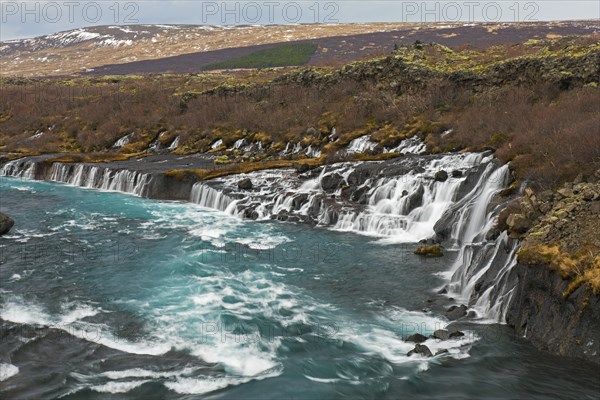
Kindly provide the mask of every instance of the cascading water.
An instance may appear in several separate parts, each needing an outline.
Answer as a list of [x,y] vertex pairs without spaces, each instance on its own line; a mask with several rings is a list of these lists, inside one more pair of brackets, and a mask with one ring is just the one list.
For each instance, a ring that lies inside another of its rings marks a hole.
[[151,175],[129,170],[114,170],[93,165],[79,164],[53,163],[46,175],[37,177],[38,170],[42,170],[37,162],[30,160],[15,160],[4,165],[0,171],[0,175],[5,176],[16,177],[28,179],[43,179],[75,186],[105,190],[110,191],[117,191],[132,194],[139,196],[146,196],[149,184],[152,178]]
[[197,183],[193,185],[191,194],[190,201],[203,207],[215,209],[228,212],[233,214],[233,210],[235,209],[235,201],[223,193],[208,186],[202,183]]
[[346,151],[349,153],[362,153],[369,150],[373,150],[378,144],[370,140],[370,135],[365,135],[351,141],[348,146]]
[[[481,164],[485,164],[491,161],[490,157],[484,157],[480,154],[462,154],[458,155],[450,155],[432,161],[426,165],[423,172],[411,172],[398,177],[385,177],[365,184],[374,187],[369,191],[368,206],[366,210],[358,212],[349,212],[341,215],[334,229],[387,237],[397,242],[416,242],[435,236],[434,225],[442,216],[458,199],[458,192],[468,177],[449,178],[443,182],[438,181],[434,178],[437,171],[450,169],[461,170],[468,170]],[[477,192],[468,194],[472,197],[477,197]]]
[[415,136],[411,138],[403,140],[397,147],[389,149],[385,149],[384,152],[388,153],[389,152],[393,152],[401,154],[420,154],[426,152],[426,144],[419,138]]
[[35,179],[36,163],[26,159],[20,159],[6,163],[0,170],[0,175],[4,176],[8,176],[16,178],[30,179],[31,180]]
[[[342,163],[324,167],[317,174],[310,172],[300,175],[293,170],[269,170],[230,176],[193,185],[189,198],[191,202],[237,216],[255,219],[277,219],[291,221],[309,222],[340,231],[347,231],[378,237],[387,243],[415,242],[436,237],[457,251],[458,255],[451,269],[446,275],[449,295],[471,305],[480,315],[502,321],[512,288],[510,270],[515,263],[516,245],[503,234],[492,240],[486,239],[495,224],[499,208],[489,209],[493,196],[508,183],[508,167],[499,167],[491,155],[465,153],[440,156],[411,156],[384,162]],[[54,163],[45,177],[37,177],[37,163],[26,160],[18,160],[7,163],[0,172],[3,175],[33,179],[45,179],[77,186],[145,195],[152,176],[133,171],[117,170],[86,164]],[[243,178],[250,178],[254,187],[248,191],[239,189],[237,183]],[[446,238],[439,235],[441,221],[446,225]],[[442,170],[447,176],[437,177]]]

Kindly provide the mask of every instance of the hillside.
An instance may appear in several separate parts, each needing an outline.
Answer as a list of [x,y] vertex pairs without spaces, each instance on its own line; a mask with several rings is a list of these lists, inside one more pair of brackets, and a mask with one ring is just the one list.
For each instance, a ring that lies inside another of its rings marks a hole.
[[[597,162],[598,93],[600,56],[597,36],[546,40],[531,40],[518,45],[492,46],[480,50],[466,49],[453,50],[442,45],[418,43],[399,47],[390,55],[337,67],[303,67],[227,73],[60,79],[3,79],[4,96],[0,111],[0,143],[5,151],[28,153],[77,153],[102,152],[123,157],[160,151],[187,154],[202,152],[217,153],[222,164],[315,158],[320,163],[359,157],[390,158],[403,139],[417,137],[425,142],[430,152],[495,149],[502,161],[510,161],[516,177],[552,187],[594,167]],[[345,152],[346,146],[355,146],[361,151]]]
[[91,27],[56,33],[35,38],[1,42],[0,47],[0,74],[4,76],[61,76],[85,73],[100,75],[152,73],[192,73],[200,71],[209,64],[223,62],[273,47],[285,42],[311,42],[317,45],[317,49],[308,62],[309,65],[337,65],[367,57],[389,53],[396,44],[410,44],[416,40],[439,43],[450,47],[465,46],[483,47],[495,44],[514,44],[531,39],[558,38],[563,36],[592,34],[599,31],[597,21],[574,21],[568,22],[513,24],[353,24],[321,25],[216,26],[166,25],[109,26]]

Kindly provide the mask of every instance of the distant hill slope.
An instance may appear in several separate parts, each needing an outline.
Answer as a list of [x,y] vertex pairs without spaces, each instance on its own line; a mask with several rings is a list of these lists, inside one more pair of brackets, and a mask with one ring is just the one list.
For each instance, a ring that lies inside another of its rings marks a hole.
[[411,43],[417,40],[437,42],[451,47],[463,45],[484,46],[497,43],[516,43],[532,38],[540,38],[592,34],[600,31],[597,21],[570,21],[518,24],[371,24],[234,26],[148,25],[91,27],[56,33],[35,38],[0,42],[0,76],[60,76],[84,73],[103,74],[172,73],[190,73],[200,71],[209,64],[221,63],[267,49],[271,49],[284,42],[311,42],[317,45],[317,50],[307,63],[312,65],[348,62],[375,54],[389,53],[395,44]]
[[242,47],[339,35],[349,35],[362,33],[393,30],[412,25],[400,24],[364,24],[318,25],[219,26],[167,25],[96,26],[55,33],[34,38],[0,42],[0,74],[11,76],[71,75],[105,64],[121,64],[136,61],[156,59],[185,54],[212,51],[229,48]]

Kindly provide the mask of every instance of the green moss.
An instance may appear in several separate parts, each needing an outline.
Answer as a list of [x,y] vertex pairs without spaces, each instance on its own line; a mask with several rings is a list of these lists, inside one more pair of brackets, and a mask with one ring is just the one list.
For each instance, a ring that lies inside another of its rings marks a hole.
[[426,246],[428,245],[424,246],[421,246],[416,249],[414,253],[418,255],[424,256],[427,257],[442,257],[443,255],[441,247],[437,245],[432,245]]
[[294,66],[303,65],[307,63],[318,47],[315,43],[296,43],[294,44],[286,44],[278,46],[274,48],[257,51],[248,55],[231,60],[214,63],[205,66],[204,69],[222,69],[245,68],[260,68],[271,67]]

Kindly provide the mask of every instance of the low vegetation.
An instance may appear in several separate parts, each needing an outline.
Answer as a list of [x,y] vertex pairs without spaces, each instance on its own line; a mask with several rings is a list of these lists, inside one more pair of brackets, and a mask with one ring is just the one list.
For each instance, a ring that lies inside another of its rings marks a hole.
[[247,173],[266,169],[289,168],[293,168],[302,171],[322,165],[324,159],[316,158],[301,161],[285,160],[274,160],[259,162],[234,163],[220,166],[219,168],[187,170],[172,170],[165,173],[165,175],[181,180],[186,180],[190,179],[199,180],[207,180],[229,175]]
[[[517,180],[530,180],[543,187],[552,187],[575,176],[598,168],[600,161],[600,97],[598,65],[600,46],[596,36],[527,42],[516,46],[496,46],[485,49],[458,48],[452,49],[434,44],[417,43],[399,47],[394,54],[340,67],[268,69],[186,75],[152,75],[148,76],[56,79],[3,79],[0,103],[0,147],[5,151],[79,154],[116,151],[128,156],[148,151],[150,144],[159,141],[166,148],[178,138],[177,154],[208,152],[218,138],[223,141],[218,160],[223,163],[258,163],[284,159],[288,162],[309,158],[303,154],[281,156],[280,152],[289,143],[321,149],[325,162],[339,161],[340,151],[353,139],[366,134],[382,146],[359,159],[380,158],[383,145],[391,148],[407,137],[418,136],[425,140],[430,152],[493,149],[502,161],[510,163]],[[249,143],[261,143],[263,149],[259,154],[230,149],[242,137]],[[111,149],[116,141],[129,134],[131,142],[117,150]]]
[[600,255],[595,255],[596,252],[592,249],[584,248],[574,254],[565,251],[558,245],[549,245],[539,244],[523,247],[518,253],[518,261],[526,264],[548,266],[558,272],[562,278],[572,280],[564,294],[562,295],[566,298],[582,285],[586,285],[591,288],[594,294],[600,294]]
[[317,49],[317,45],[313,43],[295,43],[291,44],[285,44],[269,49],[259,50],[248,55],[225,61],[209,64],[203,68],[207,70],[226,69],[249,68],[264,68],[273,67],[300,66],[306,64]]

